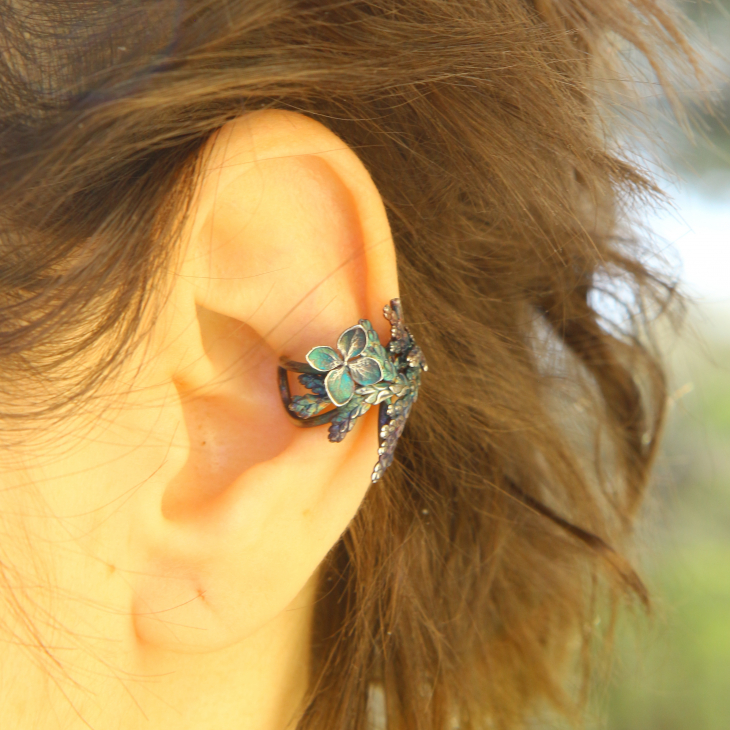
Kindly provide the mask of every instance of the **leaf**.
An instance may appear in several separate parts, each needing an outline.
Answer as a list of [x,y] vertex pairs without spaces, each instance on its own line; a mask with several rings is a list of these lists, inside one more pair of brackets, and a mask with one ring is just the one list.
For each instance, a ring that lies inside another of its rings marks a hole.
[[293,396],[289,409],[303,418],[307,418],[316,415],[325,409],[331,403],[327,398],[312,394],[308,394],[303,396]]
[[392,299],[389,305],[384,306],[384,316],[391,324],[391,339],[388,346],[391,353],[399,355],[409,350],[412,344],[412,339],[408,330],[403,323],[403,316],[402,307],[399,299]]
[[395,404],[398,408],[394,409],[389,405],[382,405],[380,416],[381,425],[379,433],[380,441],[379,458],[371,477],[373,483],[379,481],[385,471],[393,463],[397,443],[404,430],[413,402],[413,398],[407,397]]
[[381,382],[373,385],[361,387],[356,390],[356,394],[363,397],[364,401],[371,405],[377,405],[385,400],[393,397],[392,386],[390,383]]
[[340,407],[330,423],[328,439],[332,442],[341,442],[353,427],[357,418],[367,412],[370,408],[370,404],[364,401],[362,397],[355,395],[346,406]]
[[324,375],[316,375],[307,373],[299,374],[298,380],[304,387],[312,391],[315,395],[326,396],[326,391],[324,383]]

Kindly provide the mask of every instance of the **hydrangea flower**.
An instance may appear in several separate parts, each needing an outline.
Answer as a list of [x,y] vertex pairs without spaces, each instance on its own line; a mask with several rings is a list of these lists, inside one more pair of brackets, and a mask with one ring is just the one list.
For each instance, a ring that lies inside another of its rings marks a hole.
[[384,377],[379,362],[371,357],[361,355],[367,344],[366,330],[360,325],[355,325],[342,333],[337,342],[337,353],[333,348],[326,346],[319,346],[310,350],[306,357],[308,364],[317,371],[327,373],[324,382],[327,394],[334,405],[338,407],[345,405],[352,399],[356,389],[356,385],[367,386],[377,383]]

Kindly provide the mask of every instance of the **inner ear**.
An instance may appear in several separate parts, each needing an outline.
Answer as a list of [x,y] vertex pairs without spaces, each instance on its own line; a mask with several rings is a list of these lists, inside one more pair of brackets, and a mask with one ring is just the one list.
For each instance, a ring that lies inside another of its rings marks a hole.
[[292,441],[296,433],[285,412],[279,395],[277,381],[277,357],[273,351],[253,329],[241,321],[198,305],[196,311],[200,336],[196,356],[190,359],[173,379],[180,402],[188,445],[188,458],[179,472],[168,484],[162,501],[162,512],[170,520],[181,519],[202,509],[212,508],[241,475],[256,464],[270,460],[282,452]]

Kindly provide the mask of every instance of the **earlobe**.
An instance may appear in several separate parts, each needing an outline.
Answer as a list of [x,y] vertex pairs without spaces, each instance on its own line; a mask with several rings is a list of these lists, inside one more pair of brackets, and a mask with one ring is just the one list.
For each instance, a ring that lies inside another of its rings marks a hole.
[[397,294],[395,255],[381,199],[357,157],[322,125],[297,115],[277,113],[246,116],[220,132],[205,155],[206,164],[183,261],[169,302],[170,340],[160,357],[167,358],[176,400],[173,409],[179,420],[178,470],[158,491],[158,501],[143,500],[145,513],[133,528],[142,559],[132,612],[139,643],[180,651],[207,651],[241,640],[278,615],[300,593],[356,512],[368,488],[378,449],[378,427],[375,409],[363,417],[344,443],[329,443],[326,430],[295,428],[280,399],[276,372],[282,354],[302,361],[313,345],[336,342],[343,331],[361,319],[370,319],[385,343],[390,329],[382,316],[382,305]]

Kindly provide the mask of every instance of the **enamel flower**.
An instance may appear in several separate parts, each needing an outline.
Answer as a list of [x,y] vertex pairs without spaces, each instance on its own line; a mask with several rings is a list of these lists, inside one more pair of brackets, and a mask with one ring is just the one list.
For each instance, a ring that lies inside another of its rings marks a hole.
[[383,377],[382,367],[375,358],[365,356],[361,356],[367,345],[367,336],[364,328],[360,325],[355,325],[342,333],[337,342],[337,352],[329,346],[319,346],[312,349],[306,356],[307,363],[317,371],[327,373],[324,383],[327,394],[334,405],[338,407],[346,405],[352,398],[355,393],[356,385],[369,386],[378,383]]
[[[336,349],[325,346],[313,347],[306,356],[306,363],[293,361],[282,354],[278,370],[278,384],[284,406],[296,425],[302,427],[313,427],[329,424],[328,439],[334,443],[341,442],[353,428],[358,420],[374,406],[378,407],[379,438],[378,459],[371,476],[372,482],[377,482],[393,461],[397,444],[419,392],[422,373],[428,369],[424,356],[404,322],[399,299],[395,298],[382,310],[391,327],[391,336],[387,348],[383,346],[371,322],[365,318],[341,334]],[[298,373],[298,381],[310,393],[292,396],[288,378],[288,372]]]

